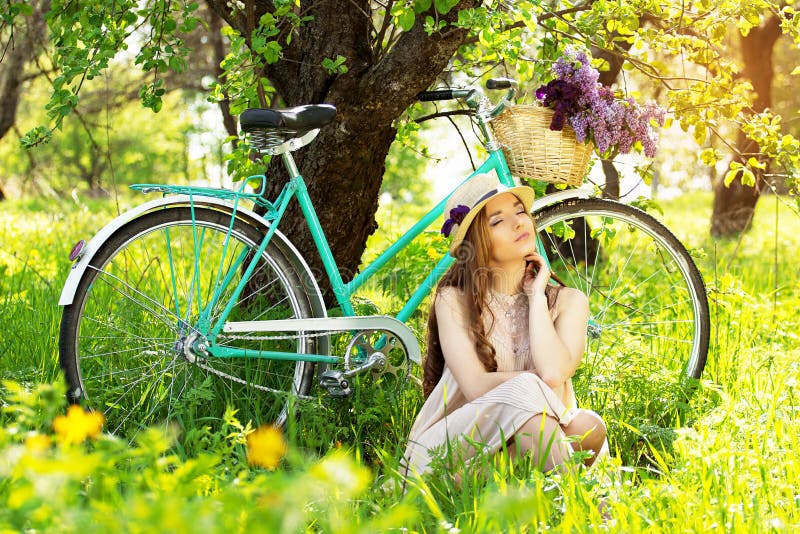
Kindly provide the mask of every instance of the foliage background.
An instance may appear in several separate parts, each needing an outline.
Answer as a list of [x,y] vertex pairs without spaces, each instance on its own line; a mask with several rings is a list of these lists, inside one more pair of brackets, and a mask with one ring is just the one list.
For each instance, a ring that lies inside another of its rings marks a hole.
[[[398,401],[366,386],[351,399],[302,405],[302,418],[288,429],[289,452],[277,472],[264,471],[246,463],[245,436],[253,427],[222,410],[207,427],[152,432],[131,445],[105,434],[79,445],[61,443],[52,423],[65,409],[57,364],[58,296],[69,266],[70,246],[138,199],[125,194],[122,185],[135,181],[216,181],[223,137],[196,99],[201,74],[193,75],[194,91],[170,92],[189,83],[165,76],[202,62],[185,60],[188,27],[198,4],[160,1],[143,3],[142,17],[161,12],[168,49],[136,48],[111,60],[121,41],[110,31],[105,42],[49,50],[40,69],[49,74],[54,62],[71,71],[67,77],[41,77],[27,84],[17,129],[0,143],[3,188],[26,194],[3,204],[0,213],[0,376],[5,380],[0,397],[0,529],[22,531],[246,530],[360,532],[401,530],[425,532],[556,531],[791,532],[800,529],[798,384],[800,289],[795,267],[800,229],[792,197],[769,196],[762,200],[753,228],[737,240],[710,240],[705,229],[714,203],[709,193],[696,193],[663,202],[665,222],[697,255],[710,291],[713,329],[711,355],[698,391],[681,405],[667,392],[647,390],[647,384],[628,383],[628,396],[641,400],[604,415],[610,426],[613,457],[593,470],[570,476],[545,476],[529,469],[490,465],[488,477],[454,486],[443,472],[401,488],[398,459],[421,397],[413,386]],[[676,152],[664,151],[655,169],[680,160],[679,177],[696,179],[708,171],[686,161],[712,164],[714,184],[722,182],[736,151],[732,140],[748,123],[780,175],[792,171],[797,161],[794,78],[798,19],[790,4],[767,2],[641,2],[513,3],[519,10],[474,9],[463,14],[470,36],[437,83],[458,84],[499,73],[531,78],[546,65],[526,60],[553,57],[567,40],[633,50],[618,86],[668,101],[679,131]],[[387,233],[371,236],[365,259],[401,228],[430,193],[423,182],[413,180],[426,161],[408,154],[432,152],[414,142],[415,118],[432,110],[415,106],[392,126],[400,132],[387,162],[384,204],[377,217]],[[278,58],[286,40],[278,42],[271,21],[254,51],[239,31],[227,30],[227,70],[199,88],[240,108],[252,103],[285,102],[268,81],[247,68]],[[779,13],[785,38],[777,56],[775,106],[763,115],[753,114],[753,88],[741,76],[740,40]],[[427,268],[428,250],[442,245],[429,234],[366,293],[367,304],[387,313],[398,308],[411,275]],[[418,19],[432,35],[453,2],[399,2],[387,18],[401,36],[416,10],[433,9],[432,16]],[[76,31],[94,27],[79,18],[103,15],[113,2],[82,2],[85,12],[65,10],[52,30],[69,44]],[[16,142],[38,124],[46,123],[45,102],[62,129],[47,147],[26,154]],[[352,58],[313,58],[332,79],[344,76]],[[2,32],[8,32],[9,17],[24,10],[24,2],[3,0]],[[131,98],[111,99],[106,96],[131,94],[160,113],[147,116]],[[761,158],[746,153],[743,162],[757,177]],[[132,61],[146,72],[129,78]],[[540,58],[524,57],[528,46],[541,52]],[[384,55],[392,41],[388,34],[378,53]],[[87,50],[102,50],[87,65]],[[284,12],[288,26],[302,23]],[[422,333],[422,314],[413,326]],[[611,519],[601,517],[601,502]]]
[[[35,199],[8,203],[0,216],[0,311],[3,388],[0,439],[0,526],[12,530],[96,531],[154,529],[180,532],[202,526],[210,531],[257,528],[286,531],[365,532],[407,530],[420,532],[587,531],[599,528],[622,532],[649,530],[660,532],[790,532],[800,526],[800,504],[794,482],[800,475],[797,383],[800,376],[800,339],[794,327],[800,322],[800,289],[793,262],[800,242],[800,220],[780,196],[762,204],[756,228],[742,241],[712,241],[695,227],[710,214],[710,194],[694,194],[663,202],[665,221],[689,247],[706,251],[699,263],[709,287],[712,316],[712,347],[703,380],[679,420],[657,424],[645,405],[633,404],[623,413],[602,413],[610,424],[613,457],[594,469],[571,476],[544,476],[532,469],[492,466],[488,478],[453,486],[445,472],[413,482],[402,492],[397,461],[421,399],[414,385],[399,400],[387,398],[381,390],[364,387],[351,399],[304,405],[302,417],[288,429],[289,452],[276,472],[248,466],[243,436],[253,428],[230,413],[219,413],[214,423],[177,434],[155,430],[131,445],[105,434],[79,445],[62,444],[51,424],[65,409],[57,365],[58,295],[68,267],[70,243],[95,231],[97,219],[113,215],[114,203],[97,200],[58,206]],[[389,312],[403,302],[394,289],[384,294],[379,284],[367,293],[375,306]],[[382,212],[384,220],[402,220],[403,203]],[[424,250],[402,261],[410,270],[426,260]],[[629,384],[628,396],[636,397],[643,384]],[[611,518],[604,520],[597,508],[602,500]],[[650,400],[659,406],[658,392]]]

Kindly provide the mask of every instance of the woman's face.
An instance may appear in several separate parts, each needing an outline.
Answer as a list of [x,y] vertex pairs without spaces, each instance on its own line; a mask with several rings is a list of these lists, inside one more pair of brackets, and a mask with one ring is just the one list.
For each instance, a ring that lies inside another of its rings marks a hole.
[[510,262],[517,262],[536,252],[536,245],[534,225],[531,217],[526,211],[522,202],[513,193],[504,193],[492,199],[484,206],[487,227],[490,240],[490,266],[501,266]]

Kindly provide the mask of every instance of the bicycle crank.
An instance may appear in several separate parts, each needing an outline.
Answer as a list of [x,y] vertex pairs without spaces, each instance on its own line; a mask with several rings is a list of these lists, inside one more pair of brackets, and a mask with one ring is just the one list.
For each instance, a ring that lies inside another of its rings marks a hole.
[[344,356],[344,371],[328,370],[322,374],[321,385],[327,388],[330,394],[336,396],[350,395],[351,391],[349,379],[356,375],[368,374],[375,383],[396,392],[403,388],[411,372],[411,361],[404,346],[398,337],[390,332],[379,330],[363,330],[354,335],[346,348]]

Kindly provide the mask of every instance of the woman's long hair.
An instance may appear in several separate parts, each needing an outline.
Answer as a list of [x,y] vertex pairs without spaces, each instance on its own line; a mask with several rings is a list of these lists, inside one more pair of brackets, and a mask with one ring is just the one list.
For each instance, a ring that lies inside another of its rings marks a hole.
[[[490,251],[490,239],[485,210],[481,210],[472,223],[464,239],[455,252],[456,262],[445,274],[439,283],[432,299],[428,322],[427,341],[427,354],[423,364],[423,392],[426,399],[442,377],[445,362],[439,339],[438,323],[435,311],[435,303],[439,293],[443,288],[452,287],[458,289],[466,298],[467,314],[469,329],[479,360],[488,373],[497,371],[496,350],[488,340],[484,325],[484,314],[492,311],[487,307],[491,285],[491,272],[489,267]],[[558,286],[547,286],[548,307],[554,306]],[[563,282],[554,274],[553,278],[563,286]]]

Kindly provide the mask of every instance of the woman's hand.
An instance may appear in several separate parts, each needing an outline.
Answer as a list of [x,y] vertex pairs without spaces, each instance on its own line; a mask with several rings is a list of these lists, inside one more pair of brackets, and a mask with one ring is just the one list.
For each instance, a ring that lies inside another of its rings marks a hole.
[[525,273],[523,279],[523,291],[530,297],[538,295],[543,296],[550,279],[550,270],[543,258],[537,253],[533,253],[525,258],[527,262]]

